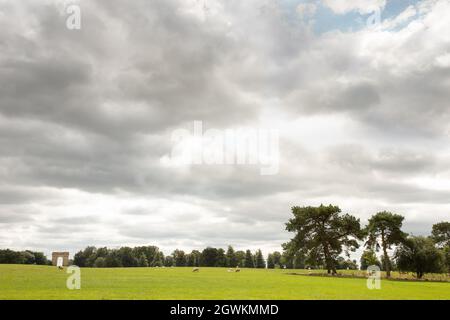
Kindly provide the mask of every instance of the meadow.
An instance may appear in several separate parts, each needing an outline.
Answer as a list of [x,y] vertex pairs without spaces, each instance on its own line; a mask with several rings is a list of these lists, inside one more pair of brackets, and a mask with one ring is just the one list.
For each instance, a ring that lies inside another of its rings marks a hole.
[[96,268],[81,268],[81,290],[70,290],[66,288],[66,281],[69,275],[65,270],[59,270],[55,267],[28,265],[0,265],[0,299],[161,299],[186,299],[190,300],[213,299],[225,300],[244,299],[398,299],[441,299],[450,300],[450,283],[382,280],[381,290],[367,290],[366,279],[293,275],[292,272],[307,273],[303,270],[255,269],[241,269],[241,273],[227,272],[227,268],[200,268],[200,272],[192,272],[192,268]]

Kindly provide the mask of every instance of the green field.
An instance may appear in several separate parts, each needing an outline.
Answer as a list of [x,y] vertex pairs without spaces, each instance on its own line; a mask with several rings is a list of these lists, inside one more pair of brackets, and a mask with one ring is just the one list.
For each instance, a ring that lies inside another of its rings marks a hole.
[[199,273],[193,273],[191,268],[141,268],[81,269],[81,290],[68,290],[66,286],[67,272],[54,267],[23,265],[0,265],[0,299],[224,299],[228,300],[237,299],[445,299],[450,300],[450,283],[395,281],[383,280],[381,290],[367,290],[365,279],[343,278],[333,278],[314,276],[289,275],[287,270],[243,269],[238,273],[230,273],[224,268],[201,268]]

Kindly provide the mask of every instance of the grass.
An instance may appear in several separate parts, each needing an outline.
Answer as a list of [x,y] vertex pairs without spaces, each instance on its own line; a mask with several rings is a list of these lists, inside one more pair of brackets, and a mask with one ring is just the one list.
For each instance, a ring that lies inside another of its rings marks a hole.
[[[420,281],[424,282],[429,281],[450,282],[450,275],[443,273],[429,273],[424,275],[421,279],[417,279],[416,274],[411,272],[406,273],[402,273],[395,271],[391,271],[391,280],[397,280]],[[355,277],[359,277],[366,278],[367,274],[366,270],[338,270],[338,276]],[[319,275],[328,276],[326,270],[313,270],[298,270],[290,271],[286,270],[287,273],[295,274],[308,275]],[[381,274],[381,278],[386,280],[386,272],[382,271]]]
[[[67,270],[59,270],[55,267],[22,265],[0,265],[0,299],[191,299],[195,300],[208,299],[316,299],[441,299],[450,300],[450,283],[393,281],[382,281],[382,290],[367,290],[365,279],[347,278],[336,278],[288,275],[289,270],[241,269],[241,273],[230,273],[224,268],[200,268],[200,272],[194,274],[191,268],[123,268],[101,269],[81,268],[81,290],[68,290],[66,286]],[[296,270],[300,273],[305,273],[305,270]]]

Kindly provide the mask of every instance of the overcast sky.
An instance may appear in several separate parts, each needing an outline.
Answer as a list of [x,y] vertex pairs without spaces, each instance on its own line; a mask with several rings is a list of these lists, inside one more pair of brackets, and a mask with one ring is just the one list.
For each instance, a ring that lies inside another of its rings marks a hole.
[[[450,1],[446,0],[348,0],[303,1],[297,0],[238,0],[30,1],[0,0],[0,247],[43,251],[68,250],[72,253],[88,245],[109,246],[155,244],[167,253],[176,248],[188,250],[212,246],[276,250],[293,235],[284,230],[292,206],[334,204],[365,222],[370,215],[384,209],[405,215],[405,232],[428,235],[433,224],[450,218]],[[173,151],[172,133],[179,128],[191,129],[195,121],[201,121],[205,128],[226,129],[247,128],[276,130],[279,135],[279,172],[262,176],[258,165],[198,165],[168,166],[163,162]],[[81,10],[81,29],[67,29],[67,8],[76,3]]]

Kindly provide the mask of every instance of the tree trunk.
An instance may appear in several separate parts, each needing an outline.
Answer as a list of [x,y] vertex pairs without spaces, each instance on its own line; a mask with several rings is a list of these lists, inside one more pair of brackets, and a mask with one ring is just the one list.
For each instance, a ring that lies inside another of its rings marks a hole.
[[385,238],[384,231],[382,231],[382,244],[384,257],[384,261],[386,273],[387,278],[390,278],[391,274],[390,265],[390,261],[389,257],[387,253],[387,246],[385,242]]
[[337,273],[334,264],[332,263],[332,259],[331,259],[329,251],[328,246],[327,244],[323,244],[323,245],[325,260],[327,268],[327,273],[329,274],[332,272],[333,275]]

